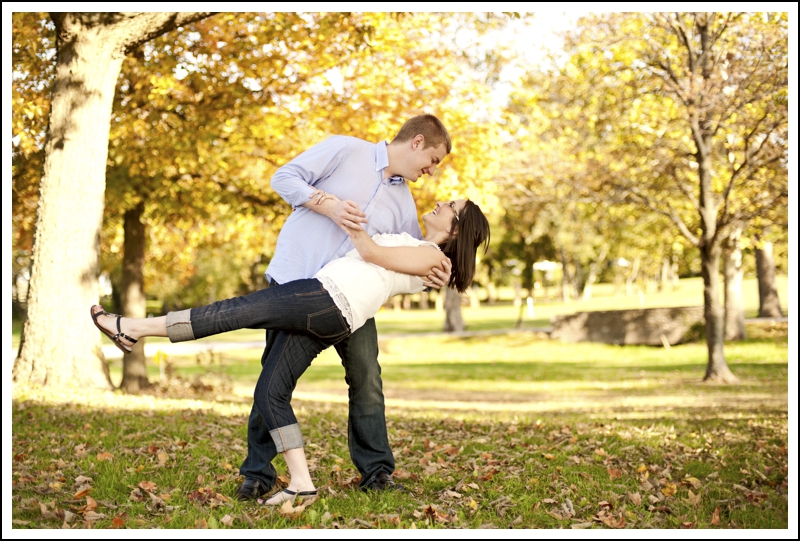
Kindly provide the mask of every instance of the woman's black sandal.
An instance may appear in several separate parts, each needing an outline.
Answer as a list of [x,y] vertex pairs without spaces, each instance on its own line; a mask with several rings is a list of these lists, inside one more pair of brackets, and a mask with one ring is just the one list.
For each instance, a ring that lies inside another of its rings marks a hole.
[[[103,309],[101,305],[93,305],[90,309],[91,316],[94,323],[100,331],[113,341],[116,346],[125,353],[132,353],[132,348],[121,342],[121,337],[132,343],[136,343],[137,340],[121,332],[120,321],[122,316],[108,313]],[[97,318],[102,315],[104,315],[117,318],[116,323],[118,332],[117,334],[113,334],[99,325]],[[99,306],[102,310],[97,312],[93,310],[95,306]]]
[[[294,501],[298,497],[314,497],[318,495],[318,490],[308,491],[301,491],[297,492],[287,489],[283,489],[282,491],[272,496],[263,503],[266,505],[280,505],[287,501]],[[277,496],[281,496],[277,501],[269,503],[268,502]]]

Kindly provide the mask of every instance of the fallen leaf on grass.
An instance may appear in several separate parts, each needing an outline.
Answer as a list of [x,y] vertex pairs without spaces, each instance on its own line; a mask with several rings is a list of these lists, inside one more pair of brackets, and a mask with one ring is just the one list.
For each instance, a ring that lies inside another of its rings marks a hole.
[[624,528],[626,524],[626,520],[620,511],[619,516],[615,516],[612,514],[608,514],[604,511],[602,511],[594,516],[593,519],[602,523],[611,528],[618,529]]
[[88,521],[98,520],[105,517],[106,515],[102,513],[97,513],[93,511],[88,511],[83,514],[84,519]]
[[636,493],[628,493],[627,495],[631,502],[635,505],[640,505],[642,500],[641,496],[638,492]]
[[84,508],[87,511],[91,511],[97,508],[98,504],[97,501],[92,498],[88,496],[86,496],[86,504]]
[[114,529],[119,529],[124,528],[125,525],[125,521],[119,516],[117,516],[113,519],[111,528]]
[[226,526],[230,527],[233,523],[235,518],[228,514],[227,514],[219,521]]
[[154,482],[148,481],[143,481],[138,484],[138,487],[148,492],[150,492],[154,491],[157,487],[157,486]]
[[86,488],[77,492],[73,495],[73,499],[80,499],[86,496],[91,493],[93,489],[91,488]]
[[75,478],[75,484],[79,486],[82,485],[90,483],[94,480],[90,477],[79,475],[79,476]]
[[301,505],[293,506],[293,502],[290,500],[285,501],[279,509],[279,513],[283,516],[296,517],[300,515],[304,512],[306,508],[313,504],[317,499],[319,497],[315,496],[304,501]]
[[691,490],[688,490],[688,495],[687,500],[689,504],[695,506],[699,504],[701,499],[700,494],[695,495]]
[[101,452],[96,455],[96,460],[99,461],[106,461],[106,460],[110,461],[113,459],[113,455],[111,453],[104,451],[105,452]]
[[591,528],[592,524],[591,522],[580,522],[582,523],[577,523],[570,525],[571,529],[584,529]]
[[617,479],[618,479],[622,476],[622,472],[620,469],[608,468],[607,467],[607,471],[609,475],[612,480]]
[[673,495],[677,492],[677,488],[675,484],[670,483],[666,483],[666,485],[661,488],[661,491],[664,496],[668,497]]
[[694,477],[688,477],[684,479],[683,478],[683,483],[691,485],[695,490],[702,488],[702,485],[698,479]]
[[711,524],[716,526],[720,524],[720,508],[716,507],[712,515]]

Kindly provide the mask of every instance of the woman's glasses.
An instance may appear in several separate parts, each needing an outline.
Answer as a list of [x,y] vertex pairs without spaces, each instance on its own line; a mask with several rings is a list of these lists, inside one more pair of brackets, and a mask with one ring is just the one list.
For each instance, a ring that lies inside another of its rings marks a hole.
[[455,206],[455,202],[453,201],[452,201],[448,203],[454,214],[456,221],[460,220],[459,219],[458,213]]

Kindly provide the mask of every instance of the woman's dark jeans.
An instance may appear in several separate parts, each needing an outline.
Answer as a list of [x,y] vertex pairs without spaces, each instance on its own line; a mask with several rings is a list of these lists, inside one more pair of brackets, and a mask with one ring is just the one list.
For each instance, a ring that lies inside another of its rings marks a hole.
[[191,327],[195,339],[243,328],[264,329],[292,332],[302,332],[324,343],[326,347],[334,344],[350,334],[349,326],[329,294],[317,279],[302,279],[263,289],[247,295],[219,301],[202,307],[191,309]]
[[[266,328],[292,333],[304,333],[308,339],[300,342],[285,340],[272,349],[262,368],[254,393],[254,405],[265,424],[279,452],[304,446],[302,435],[291,405],[292,394],[297,382],[319,352],[349,335],[350,330],[338,307],[317,279],[305,279],[269,288],[248,295],[216,302],[190,311],[171,315],[170,319],[181,319],[182,314],[188,315],[192,337],[196,339],[240,328]],[[169,325],[171,339],[178,328]],[[186,330],[186,323],[178,323],[182,330]]]
[[[288,391],[289,400],[298,378],[307,368],[318,353],[333,343],[342,361],[349,398],[348,440],[351,459],[362,475],[360,487],[366,486],[378,472],[391,474],[396,467],[388,440],[380,365],[377,360],[378,354],[377,334],[374,319],[370,319],[352,334],[338,336],[335,319],[321,306],[308,310],[303,308],[319,300],[309,292],[325,291],[319,281],[312,279],[292,282],[281,285],[272,282],[269,288],[229,301],[238,303],[229,306],[253,305],[254,309],[242,310],[250,315],[247,322],[224,309],[213,326],[218,330],[203,329],[198,325],[198,332],[222,332],[242,327],[267,329],[266,346],[262,356],[262,372],[256,387],[255,398],[248,422],[248,453],[240,468],[241,475],[257,479],[269,490],[275,485],[277,474],[271,462],[279,452],[270,433],[274,424],[262,401],[263,393],[258,391],[273,382],[273,390],[281,387]],[[274,294],[289,301],[280,309],[286,319],[279,321],[267,314],[259,313],[266,306],[260,304],[265,299],[272,299]],[[284,298],[283,294],[292,283],[301,289]],[[275,371],[280,366],[283,385],[275,385]],[[314,322],[303,320],[310,313],[318,313]],[[195,327],[195,308],[191,313],[193,331]],[[326,302],[335,307],[329,295],[325,292]],[[312,282],[311,286],[300,284],[304,282]]]

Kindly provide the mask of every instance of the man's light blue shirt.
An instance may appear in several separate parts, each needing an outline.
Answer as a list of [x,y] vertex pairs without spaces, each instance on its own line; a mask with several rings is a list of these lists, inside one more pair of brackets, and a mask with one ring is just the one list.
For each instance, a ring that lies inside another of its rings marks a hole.
[[309,200],[309,196],[316,188],[335,195],[340,199],[354,201],[367,216],[368,223],[364,225],[369,234],[406,232],[418,239],[422,238],[416,206],[406,181],[400,177],[383,178],[384,171],[389,165],[386,141],[375,144],[357,138],[345,136],[333,136],[310,148],[277,170],[271,181],[271,186],[294,210],[281,230],[274,255],[266,271],[266,277],[280,283],[311,277],[332,259],[342,256],[353,248],[348,236],[328,217],[301,206]]

